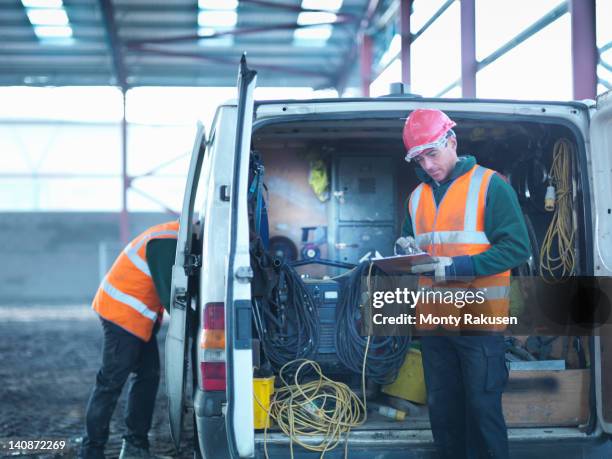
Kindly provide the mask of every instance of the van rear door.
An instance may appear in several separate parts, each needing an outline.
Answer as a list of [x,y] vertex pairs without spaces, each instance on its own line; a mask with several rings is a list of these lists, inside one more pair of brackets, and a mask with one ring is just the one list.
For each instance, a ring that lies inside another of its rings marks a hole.
[[[591,120],[590,132],[591,150],[590,162],[592,171],[592,197],[594,206],[595,224],[594,271],[595,275],[610,278],[612,274],[612,220],[610,200],[612,193],[612,91],[608,91],[597,99],[596,110]],[[600,337],[595,337],[594,344],[596,397],[598,417],[604,431],[612,434],[612,325],[605,324],[601,329]],[[602,292],[608,294],[608,300],[612,301],[609,292]],[[608,323],[612,322],[608,317]]]
[[250,281],[252,277],[249,252],[249,234],[247,201],[249,161],[254,104],[253,93],[256,83],[256,72],[248,69],[245,56],[241,58],[238,80],[238,104],[232,180],[230,198],[230,232],[227,268],[225,305],[227,409],[226,414],[226,426],[229,449],[232,457],[252,457],[254,453],[253,395],[252,383],[251,324],[252,319]]
[[171,436],[177,449],[179,448],[184,406],[184,394],[187,375],[186,371],[189,355],[188,347],[189,340],[187,334],[188,330],[187,323],[192,300],[188,288],[188,279],[191,268],[191,246],[193,230],[192,217],[197,184],[201,169],[206,147],[204,127],[199,123],[193,149],[187,178],[180,221],[175,260],[172,272],[170,315],[170,321],[165,344],[165,377],[168,398]]

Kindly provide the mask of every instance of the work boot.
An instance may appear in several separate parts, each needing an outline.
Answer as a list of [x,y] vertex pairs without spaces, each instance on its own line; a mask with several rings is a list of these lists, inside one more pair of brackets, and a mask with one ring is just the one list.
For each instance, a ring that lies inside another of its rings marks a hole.
[[148,448],[138,446],[131,443],[124,439],[123,438],[121,453],[120,451],[119,459],[160,459],[163,457],[154,455],[150,453]]
[[87,447],[82,447],[79,452],[77,456],[78,459],[105,459],[104,450],[95,448]]

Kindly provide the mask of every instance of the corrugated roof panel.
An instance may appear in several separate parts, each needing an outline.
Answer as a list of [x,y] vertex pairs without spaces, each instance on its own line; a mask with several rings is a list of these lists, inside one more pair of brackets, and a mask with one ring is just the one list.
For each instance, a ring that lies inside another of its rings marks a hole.
[[[316,86],[322,84],[346,65],[342,60],[354,43],[355,23],[334,26],[331,36],[323,48],[294,46],[292,25],[296,23],[301,0],[274,0],[285,7],[269,8],[245,0],[238,2],[236,32],[232,40],[212,40],[200,45],[197,39],[199,9],[197,0],[166,0],[154,3],[149,0],[111,0],[114,11],[114,21],[121,47],[128,83],[134,85],[234,85],[238,60],[242,52],[247,52],[251,66],[260,71],[259,85]],[[37,85],[114,84],[113,69],[113,52],[110,46],[109,30],[102,13],[103,0],[64,0],[63,4],[72,32],[72,40],[64,42],[49,42],[37,38],[22,3],[16,0],[0,0],[0,85],[28,84]],[[369,0],[343,0],[340,12],[360,17]],[[225,62],[217,62],[212,73],[206,57],[223,58]],[[255,33],[244,33],[245,29],[257,29]],[[285,25],[284,29],[274,29],[275,25]]]

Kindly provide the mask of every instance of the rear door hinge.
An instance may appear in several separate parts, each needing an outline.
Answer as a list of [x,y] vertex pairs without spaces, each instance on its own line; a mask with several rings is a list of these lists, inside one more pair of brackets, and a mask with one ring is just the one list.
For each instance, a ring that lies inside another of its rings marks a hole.
[[187,294],[186,289],[182,288],[176,288],[174,292],[173,304],[172,306],[176,309],[184,310],[186,309],[187,301]]
[[201,268],[202,264],[202,259],[201,255],[191,254],[186,257],[184,268],[186,276],[191,276],[195,275],[197,271]]

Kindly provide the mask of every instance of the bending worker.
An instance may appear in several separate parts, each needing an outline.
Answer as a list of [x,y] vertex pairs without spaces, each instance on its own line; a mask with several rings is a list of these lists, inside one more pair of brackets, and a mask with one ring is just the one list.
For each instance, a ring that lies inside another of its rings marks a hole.
[[141,458],[150,458],[148,439],[160,377],[159,353],[156,334],[161,324],[164,308],[169,309],[171,277],[172,266],[174,262],[179,225],[178,220],[150,227],[128,244],[118,257],[100,285],[93,301],[93,308],[98,314],[103,327],[104,339],[101,367],[97,375],[95,385],[87,406],[86,417],[86,434],[83,439],[81,454],[83,458],[104,459],[104,446],[108,440],[110,421],[122,388],[130,373],[134,373],[130,383],[125,419],[127,433],[123,438],[120,459]]
[[[473,156],[457,156],[457,139],[452,129],[456,124],[443,111],[428,109],[420,109],[412,112],[406,121],[403,132],[403,140],[407,150],[406,161],[415,161],[417,177],[423,182],[411,193],[402,232],[403,236],[414,237],[418,246],[440,261],[435,272],[419,278],[419,285],[455,287],[469,282],[472,287],[486,288],[486,303],[463,307],[433,305],[439,315],[460,315],[470,308],[477,315],[479,311],[494,315],[508,315],[510,270],[528,260],[530,249],[525,223],[514,189],[496,172],[478,165]],[[421,345],[430,419],[436,448],[441,458],[492,458],[505,459],[509,458],[507,430],[502,410],[502,393],[508,378],[508,371],[505,364],[505,344],[499,328],[493,327],[493,333],[478,328],[466,331],[462,326],[460,330],[433,330],[421,339]],[[426,313],[431,304],[421,304],[416,309]]]

